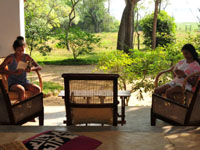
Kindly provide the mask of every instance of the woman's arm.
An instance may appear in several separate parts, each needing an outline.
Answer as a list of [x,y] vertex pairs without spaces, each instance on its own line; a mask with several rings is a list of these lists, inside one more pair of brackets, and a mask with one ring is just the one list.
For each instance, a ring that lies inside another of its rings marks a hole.
[[0,73],[3,74],[11,75],[12,74],[19,75],[24,71],[22,69],[14,70],[16,71],[11,71],[6,68],[7,66],[8,65],[13,61],[11,56],[9,56],[11,55],[7,56],[0,66]]
[[25,60],[28,61],[28,62],[30,66],[31,67],[28,69],[31,69],[26,71],[40,71],[42,69],[40,65],[36,62],[34,60],[32,57],[26,54],[27,59]]
[[11,57],[9,56],[8,55],[0,65],[0,73],[3,74],[9,74],[7,75],[13,74],[13,72],[8,70],[7,68],[6,70],[6,66],[9,64],[10,64],[11,61]]

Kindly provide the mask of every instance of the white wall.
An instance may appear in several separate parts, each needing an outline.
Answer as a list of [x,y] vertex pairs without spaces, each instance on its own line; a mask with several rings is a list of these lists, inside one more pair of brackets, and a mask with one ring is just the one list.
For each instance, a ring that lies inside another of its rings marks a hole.
[[9,54],[14,52],[13,51],[12,45],[17,36],[22,35],[20,36],[25,36],[24,19],[24,0],[0,0],[0,59],[1,57],[5,57]]

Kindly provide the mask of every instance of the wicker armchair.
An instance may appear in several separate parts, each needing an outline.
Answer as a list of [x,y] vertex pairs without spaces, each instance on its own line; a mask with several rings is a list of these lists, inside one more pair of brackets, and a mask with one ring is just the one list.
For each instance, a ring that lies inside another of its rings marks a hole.
[[43,125],[44,119],[43,99],[43,94],[41,93],[25,100],[13,105],[12,106],[8,95],[2,82],[2,80],[0,80],[0,120],[0,124],[3,125],[20,125],[25,123],[35,118],[35,117],[39,117],[39,125]]
[[[151,125],[155,125],[156,123],[156,119],[160,119],[174,125],[200,125],[200,91],[199,93],[200,85],[200,80],[197,81],[194,87],[194,92],[191,92],[185,91],[185,86],[188,81],[188,79],[194,76],[199,78],[200,72],[197,72],[190,75],[185,78],[184,83],[182,87],[182,92],[184,96],[184,103],[180,103],[180,101],[176,101],[165,98],[165,97],[154,94],[152,96],[151,118]],[[155,82],[155,86],[159,85],[158,84],[158,79],[160,75],[164,73],[173,70],[171,69],[167,70],[169,71],[165,71],[159,74],[156,78]],[[174,95],[178,97],[180,95]]]
[[[182,89],[183,93],[182,91],[182,95],[181,93],[177,93],[173,95],[173,99],[182,104],[187,104],[188,106],[190,102],[193,94],[194,93],[186,90],[185,91],[185,86],[188,81],[191,77],[195,77],[196,78],[194,82],[195,82],[194,87],[193,85],[193,89],[195,88],[198,82],[196,81],[198,81],[198,77],[200,73],[200,72],[195,72],[197,73],[194,73],[186,77],[183,84]],[[174,67],[174,66],[169,69],[161,72],[157,74],[157,75],[154,82],[155,88],[157,88],[159,84],[158,85],[160,77],[166,73],[171,73],[174,78],[175,76],[175,75],[173,71]],[[165,97],[165,94],[164,94],[161,96]]]
[[[0,79],[1,79],[8,94],[10,99],[13,103],[19,102],[19,95],[18,93],[13,91],[9,91],[8,88],[7,75],[3,74],[0,74]],[[41,75],[39,71],[34,71],[37,75],[38,81],[39,79],[39,85],[42,92],[43,84]],[[28,98],[33,96],[33,95],[30,91],[26,91],[25,94],[26,97]]]
[[156,119],[160,119],[174,125],[200,125],[200,89],[200,81],[198,81],[198,83],[194,93],[192,97],[191,103],[187,106],[188,105],[183,105],[176,102],[162,97],[155,94],[153,94],[152,99],[151,118],[151,125],[155,125],[156,123]]
[[117,111],[118,113],[117,108],[118,103],[117,98],[117,80],[119,76],[120,75],[114,74],[72,74],[68,73],[70,74],[63,74],[62,77],[64,78],[65,92],[65,101],[67,121],[67,125],[71,125],[92,123],[96,123],[112,125],[116,126],[117,124],[117,116],[118,118]]

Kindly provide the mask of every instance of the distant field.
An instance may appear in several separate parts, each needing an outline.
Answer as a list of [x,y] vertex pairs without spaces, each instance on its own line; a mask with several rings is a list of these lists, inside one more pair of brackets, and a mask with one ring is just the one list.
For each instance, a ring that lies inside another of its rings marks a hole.
[[[117,32],[113,33],[99,33],[95,35],[102,37],[101,38],[101,43],[95,47],[93,52],[90,54],[83,55],[79,57],[77,62],[74,62],[72,55],[73,54],[66,49],[59,49],[55,47],[54,46],[51,52],[51,53],[45,56],[43,56],[37,51],[33,51],[32,56],[35,60],[41,64],[46,64],[65,65],[75,65],[96,64],[98,63],[98,59],[106,52],[110,52],[114,50],[116,50],[117,42]],[[198,25],[197,23],[177,23],[176,40],[177,42],[181,42],[188,38],[190,33],[191,36],[197,35]],[[140,49],[146,48],[144,47],[146,46],[142,44],[143,40],[142,32],[140,32]],[[134,48],[137,49],[137,39],[135,35],[134,36]]]
[[41,56],[43,55],[37,51],[33,51],[32,56],[38,63],[42,64],[46,64],[65,65],[82,65],[93,64],[97,64],[100,56],[104,55],[105,52],[116,50],[117,37],[117,33],[98,33],[100,34],[96,34],[96,35],[101,37],[101,41],[100,44],[95,46],[93,52],[89,54],[79,56],[77,61],[76,62],[73,60],[73,56],[71,52],[66,49],[59,49],[55,47],[54,46],[51,52],[51,53],[45,56]]
[[192,22],[186,22],[184,23],[176,23],[177,27],[177,31],[181,31],[188,32],[198,31],[198,23]]

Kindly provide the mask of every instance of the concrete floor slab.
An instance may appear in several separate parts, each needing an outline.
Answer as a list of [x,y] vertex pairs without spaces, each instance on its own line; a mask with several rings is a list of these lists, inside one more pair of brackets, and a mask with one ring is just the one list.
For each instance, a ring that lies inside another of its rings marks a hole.
[[52,130],[60,130],[69,131],[75,134],[82,135],[97,139],[103,143],[97,150],[191,150],[198,150],[200,146],[200,128],[196,127],[175,127],[168,124],[164,122],[158,120],[156,126],[150,126],[150,107],[140,107],[130,106],[126,107],[126,119],[127,123],[123,126],[119,125],[117,127],[109,126],[102,127],[100,126],[83,126],[73,127],[75,126],[67,127],[63,124],[63,120],[65,120],[65,106],[45,106],[45,119],[43,127],[38,127],[38,121],[34,122],[30,122],[18,127],[14,126],[0,126],[0,144],[15,140],[23,140],[35,135],[43,131]]

